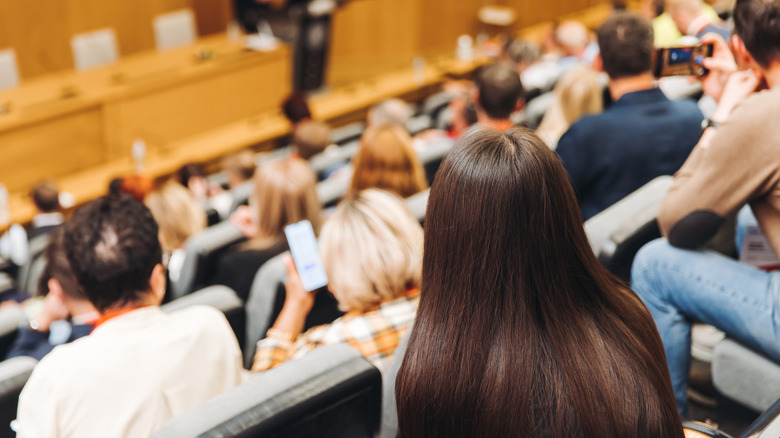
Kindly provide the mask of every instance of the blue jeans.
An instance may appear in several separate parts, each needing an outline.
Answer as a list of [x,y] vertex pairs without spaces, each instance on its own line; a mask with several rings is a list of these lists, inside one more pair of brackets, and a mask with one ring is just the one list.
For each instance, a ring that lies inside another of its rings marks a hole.
[[768,273],[713,252],[683,250],[672,246],[664,239],[659,239],[648,244],[639,251],[632,266],[632,287],[649,309],[662,339],[679,412],[684,418],[687,413],[686,392],[691,359],[691,326],[693,322],[702,322],[714,326],[745,346],[765,354],[776,361],[780,361],[780,272]]

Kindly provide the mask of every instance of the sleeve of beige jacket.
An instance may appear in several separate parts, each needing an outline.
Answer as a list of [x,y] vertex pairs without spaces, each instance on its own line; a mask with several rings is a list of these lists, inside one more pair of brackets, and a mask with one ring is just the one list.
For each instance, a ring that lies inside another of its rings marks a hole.
[[675,175],[674,183],[662,204],[658,219],[660,228],[671,244],[682,248],[694,248],[702,244],[716,233],[727,217],[747,203],[769,192],[778,182],[778,162],[777,151],[770,150],[773,142],[768,141],[768,136],[777,135],[777,129],[772,126],[777,122],[768,119],[773,112],[766,110],[772,96],[763,93],[750,97],[732,113],[731,117],[712,132],[702,138],[682,167]]
[[20,395],[17,416],[17,438],[32,438],[45,437],[56,438],[61,436],[59,427],[57,403],[59,399],[54,392],[54,388],[49,382],[50,374],[46,372],[39,366],[44,362],[40,362],[37,366]]

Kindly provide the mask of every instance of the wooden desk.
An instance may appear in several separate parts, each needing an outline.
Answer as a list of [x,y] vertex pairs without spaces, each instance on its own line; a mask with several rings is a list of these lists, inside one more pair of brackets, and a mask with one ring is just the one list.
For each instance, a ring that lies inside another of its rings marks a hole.
[[0,179],[11,192],[25,191],[44,177],[58,178],[129,156],[132,142],[137,138],[145,139],[150,155],[163,153],[179,140],[213,129],[235,120],[252,116],[276,107],[290,90],[290,55],[285,45],[265,53],[245,50],[240,43],[228,41],[223,35],[200,40],[194,45],[164,52],[152,51],[121,59],[117,64],[81,73],[67,72],[24,82],[19,88],[0,94],[0,103],[6,111],[0,115]]

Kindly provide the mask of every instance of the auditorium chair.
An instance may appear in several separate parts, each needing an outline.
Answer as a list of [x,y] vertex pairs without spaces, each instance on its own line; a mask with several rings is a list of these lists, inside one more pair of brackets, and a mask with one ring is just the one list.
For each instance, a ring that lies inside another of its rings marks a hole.
[[286,270],[283,260],[284,253],[270,259],[260,267],[255,276],[245,305],[246,317],[246,326],[244,348],[244,362],[246,368],[250,368],[253,360],[256,348],[256,342],[264,336],[265,332],[272,323],[271,319],[278,288],[285,283],[286,275]]
[[34,368],[38,361],[32,357],[20,356],[0,362],[0,438],[12,438],[17,435],[11,428],[11,422],[16,419],[19,395],[30,376]]
[[712,377],[715,388],[726,397],[756,412],[764,412],[780,398],[780,365],[762,354],[755,352],[732,339],[727,338],[715,345],[712,362]]
[[418,150],[418,156],[424,167],[429,184],[432,184],[435,175],[442,161],[454,144],[454,140],[448,139],[444,139],[430,142]]
[[395,393],[396,378],[400,369],[407,347],[412,328],[411,325],[398,345],[394,353],[393,360],[390,366],[383,374],[382,409],[382,414],[380,432],[377,438],[396,438],[398,431],[398,424],[397,409]]
[[335,205],[347,194],[351,180],[351,174],[344,174],[337,177],[327,179],[318,183],[316,189],[318,198],[323,207],[327,208]]
[[[455,95],[451,92],[445,91],[441,91],[426,98],[422,104],[421,114],[428,116],[434,124],[438,125],[438,121],[441,119],[440,115],[444,112],[455,97]],[[434,126],[440,129],[446,129],[442,126]]]
[[646,243],[660,236],[660,232],[656,221],[661,202],[672,183],[672,176],[662,176],[654,179],[637,190],[585,222],[585,230],[593,250],[602,264],[611,272],[623,280],[628,281],[630,277],[631,264],[637,251]]
[[355,349],[345,344],[337,344],[318,348],[303,357],[257,375],[247,382],[200,405],[163,425],[152,437],[156,438],[229,437],[359,437],[373,438],[378,430],[380,418],[382,390],[382,378],[378,369],[373,366]]
[[[235,211],[239,206],[244,205],[248,205],[249,199],[253,193],[254,187],[254,181],[248,180],[230,189],[229,192],[232,198],[232,203],[228,215]],[[222,219],[228,219],[226,217]]]
[[17,335],[19,327],[25,322],[26,318],[22,306],[11,305],[0,307],[0,359],[5,358],[11,346]]
[[313,156],[309,160],[310,166],[320,180],[324,179],[325,172],[340,164],[344,164],[348,162],[352,159],[359,149],[359,140],[355,140],[339,146],[334,146],[326,148],[325,150]]
[[116,35],[113,29],[108,28],[98,30],[76,35],[71,39],[71,46],[73,53],[75,70],[79,71],[83,71],[115,63],[119,57]]
[[179,280],[171,284],[172,299],[177,299],[193,291],[206,285],[214,274],[218,258],[232,245],[247,240],[241,231],[230,222],[225,221],[204,230],[190,237],[185,244],[185,256]]
[[427,130],[431,128],[433,123],[431,117],[425,114],[421,114],[412,118],[407,122],[405,127],[408,133],[412,136],[414,136]]
[[38,281],[45,268],[45,259],[43,255],[48,245],[50,238],[50,234],[44,234],[35,237],[29,240],[28,253],[28,258],[26,262],[20,266],[17,278],[17,289],[31,296],[36,292]]
[[[0,91],[2,91],[14,88],[19,85],[19,75],[18,66],[14,49],[11,48],[0,51]],[[4,108],[0,113],[7,111],[8,109]]]
[[331,142],[338,145],[343,145],[360,139],[366,127],[365,122],[357,122],[332,129],[330,134]]
[[224,314],[235,334],[240,346],[245,338],[246,316],[242,301],[231,288],[223,285],[214,285],[199,290],[175,300],[161,306],[161,309],[167,313],[173,312],[188,307],[196,305],[209,305],[219,310]]
[[188,8],[159,15],[153,21],[156,46],[158,50],[166,50],[191,44],[195,42],[197,35],[194,12]]
[[428,200],[430,192],[430,189],[426,189],[426,190],[411,196],[405,199],[405,203],[414,217],[422,224],[426,213]]

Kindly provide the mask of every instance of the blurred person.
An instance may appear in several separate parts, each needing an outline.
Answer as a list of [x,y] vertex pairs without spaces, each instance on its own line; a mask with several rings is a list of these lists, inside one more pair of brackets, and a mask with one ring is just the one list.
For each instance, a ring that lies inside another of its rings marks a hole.
[[163,252],[164,265],[167,267],[169,279],[173,282],[178,281],[184,261],[185,252],[184,247],[185,243],[189,237],[205,229],[207,220],[205,212],[192,193],[175,180],[169,180],[148,195],[144,202],[151,212],[159,228],[159,238]]
[[731,33],[726,27],[725,23],[721,22],[719,18],[714,19],[705,12],[703,0],[666,0],[665,5],[665,10],[669,15],[682,35],[694,36],[700,39],[707,33],[715,33],[725,40],[730,39]]
[[128,194],[131,196],[137,201],[142,203],[147,195],[154,189],[154,180],[146,175],[138,174],[132,174],[122,178],[119,192],[123,194]]
[[585,115],[599,113],[604,109],[603,94],[604,90],[599,74],[587,65],[580,65],[565,73],[557,83],[553,91],[554,100],[544,116],[536,132],[551,149],[555,149],[560,138],[569,128],[572,124]]
[[654,53],[652,25],[640,15],[626,12],[617,12],[604,22],[598,32],[600,54],[596,61],[609,76],[609,90],[614,103],[602,113],[583,117],[572,125],[560,139],[556,150],[568,173],[578,199],[584,219],[588,219],[631,193],[657,176],[675,174],[701,136],[702,115],[694,101],[671,101],[654,85],[655,81],[651,71]]
[[61,206],[59,200],[59,189],[54,181],[48,180],[36,184],[31,191],[30,196],[37,211],[30,226],[27,230],[28,237],[31,239],[39,235],[47,234],[60,227],[64,222],[64,217],[61,211]]
[[711,71],[702,81],[703,90],[718,101],[717,109],[711,120],[706,120],[704,134],[683,166],[675,175],[674,183],[661,204],[657,222],[665,238],[649,243],[637,254],[632,269],[632,285],[652,314],[662,337],[680,414],[687,416],[687,392],[691,361],[691,323],[696,321],[711,325],[724,332],[730,338],[780,363],[780,334],[777,329],[778,301],[780,294],[780,272],[766,272],[719,254],[702,250],[701,246],[721,229],[727,218],[749,204],[761,231],[776,254],[780,254],[780,160],[776,151],[780,149],[777,121],[780,109],[780,2],[763,0],[738,0],[734,10],[735,34],[728,45],[716,35],[705,36],[704,41],[714,43],[714,55],[703,64]]
[[330,139],[331,131],[329,126],[326,123],[309,120],[301,123],[294,129],[293,136],[293,144],[298,155],[305,160],[308,160],[314,156],[324,151],[331,143]]
[[554,39],[561,53],[561,57],[558,61],[559,66],[564,72],[581,63],[591,64],[598,52],[598,45],[591,40],[590,32],[583,24],[577,21],[564,21],[555,28],[554,35]]
[[425,170],[412,145],[412,139],[401,125],[392,124],[367,127],[360,141],[360,147],[353,160],[354,171],[349,191],[353,194],[369,188],[377,188],[387,190],[405,198],[426,189],[427,185]]
[[[62,244],[62,228],[53,231],[50,242],[47,247],[44,254],[46,266],[38,285],[38,295],[44,297],[40,311],[28,321],[26,327],[21,327],[5,359],[20,356],[28,356],[40,360],[57,345],[73,341],[89,334],[100,315],[75,280]],[[57,321],[65,323],[54,326]]]
[[229,188],[234,188],[251,179],[256,169],[256,165],[254,155],[251,150],[243,150],[226,156],[222,160],[222,168],[227,175],[227,184]]
[[422,272],[422,290],[418,312],[395,386],[400,437],[490,436],[565,437],[683,437],[681,421],[677,414],[661,342],[650,314],[636,295],[598,263],[584,232],[573,191],[555,154],[527,129],[500,130],[471,130],[446,157],[432,187],[425,224]]
[[557,63],[542,58],[540,45],[532,41],[515,39],[508,46],[506,51],[508,59],[516,65],[524,88],[531,92],[542,93],[552,88],[555,83],[560,76],[561,70]]
[[202,166],[195,163],[187,163],[180,168],[177,172],[176,177],[179,183],[190,190],[199,201],[206,204],[210,194],[209,184]]
[[18,420],[18,437],[132,437],[149,436],[166,421],[239,384],[243,379],[241,354],[234,334],[223,314],[210,306],[194,306],[167,314],[159,308],[165,289],[165,276],[161,261],[162,252],[158,238],[157,224],[147,208],[127,195],[101,197],[80,208],[64,226],[63,245],[76,281],[100,314],[90,335],[57,347],[37,364],[19,398]]
[[282,112],[288,120],[294,127],[298,124],[312,119],[312,114],[308,104],[308,101],[304,93],[298,92],[292,92],[282,103]]
[[[647,19],[652,21],[654,33],[654,45],[657,47],[664,47],[677,45],[679,40],[683,35],[678,29],[676,24],[668,12],[665,12],[665,0],[642,0],[640,3],[640,12]],[[714,22],[720,19],[716,11],[709,4],[702,4],[703,12]]]
[[337,343],[346,343],[356,348],[374,365],[382,370],[388,365],[397,346],[414,318],[419,294],[422,230],[401,199],[387,192],[371,189],[352,195],[343,201],[323,227],[320,239],[320,253],[329,281],[328,288],[346,314],[330,324],[316,327],[303,333],[304,322],[314,302],[314,294],[305,291],[290,256],[285,261],[287,269],[286,297],[283,309],[263,340],[258,343],[252,371],[263,371],[279,365],[287,360],[301,357],[319,346]]
[[407,124],[413,115],[407,103],[400,99],[392,98],[383,101],[369,109],[367,116],[367,126],[378,126],[388,124],[395,124],[405,128]]
[[477,74],[474,84],[474,90],[472,94],[472,100],[477,112],[478,123],[483,126],[503,130],[508,129],[514,125],[511,119],[513,113],[521,111],[524,106],[524,89],[519,75],[512,64],[504,62],[499,62],[482,67]]
[[322,208],[317,196],[316,187],[316,178],[306,161],[295,157],[289,157],[281,160],[263,163],[254,174],[254,189],[248,206],[241,207],[231,216],[230,221],[237,226],[249,240],[233,249],[221,257],[218,263],[212,284],[223,284],[233,289],[242,300],[247,301],[256,272],[266,261],[288,249],[284,231],[285,226],[303,220],[310,220],[316,235],[320,230]]

